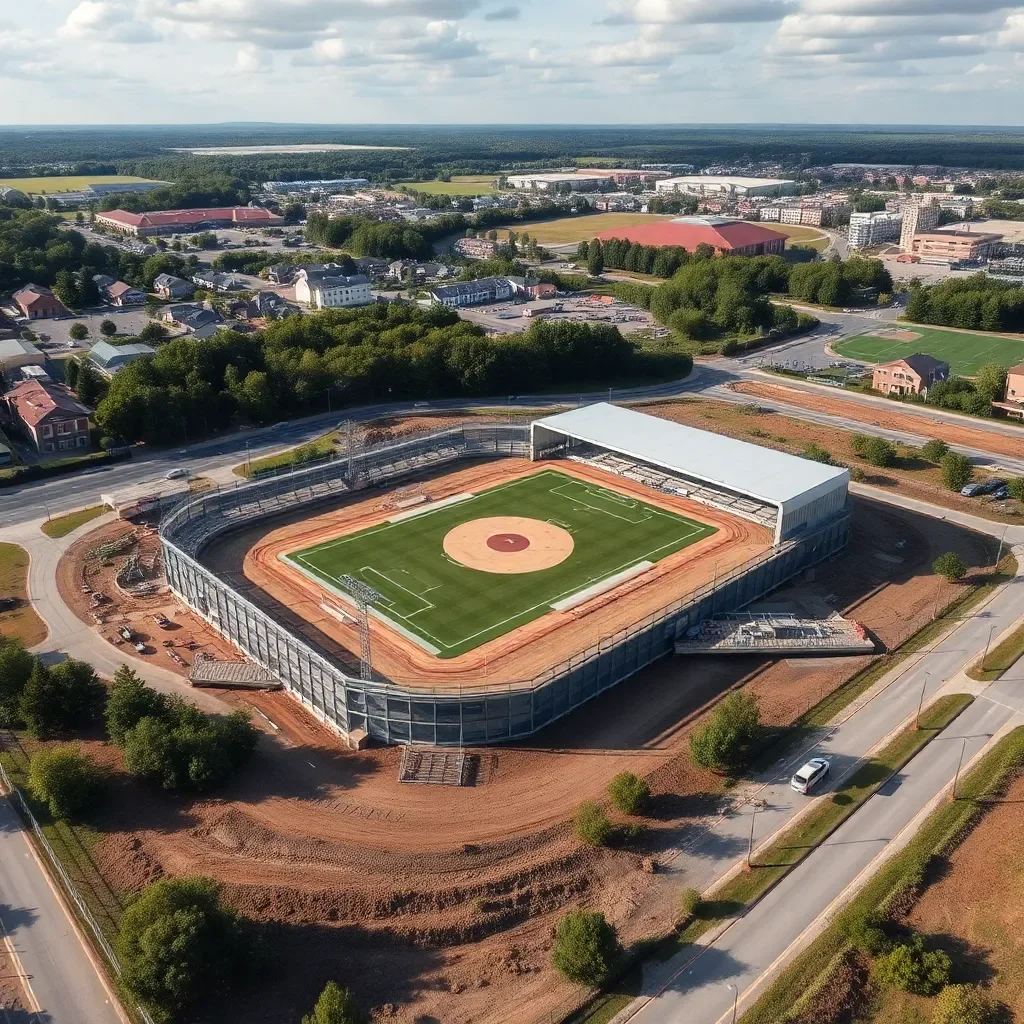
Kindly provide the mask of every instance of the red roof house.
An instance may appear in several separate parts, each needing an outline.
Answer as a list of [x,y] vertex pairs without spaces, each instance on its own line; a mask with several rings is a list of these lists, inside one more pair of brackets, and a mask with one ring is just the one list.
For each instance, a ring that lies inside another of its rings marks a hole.
[[88,448],[90,443],[89,426],[90,410],[79,402],[65,387],[46,381],[31,380],[22,383],[3,396],[13,419],[17,421],[39,452],[43,454]]
[[38,319],[64,315],[68,312],[61,302],[57,299],[49,288],[29,283],[13,295],[14,300],[22,311],[23,315],[29,319]]
[[760,255],[782,253],[787,236],[759,224],[719,217],[682,217],[676,219],[646,223],[607,231],[597,236],[602,242],[614,238],[656,247],[679,246],[692,253],[702,243],[711,245],[718,252],[730,255]]

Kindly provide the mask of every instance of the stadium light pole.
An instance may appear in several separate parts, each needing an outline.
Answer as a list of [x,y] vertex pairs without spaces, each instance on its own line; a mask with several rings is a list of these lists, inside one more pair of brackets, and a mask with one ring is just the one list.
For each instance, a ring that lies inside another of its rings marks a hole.
[[360,643],[360,672],[362,681],[369,681],[372,677],[370,641],[368,622],[368,609],[370,604],[383,600],[382,595],[351,575],[345,574],[340,577],[340,581],[357,605]]

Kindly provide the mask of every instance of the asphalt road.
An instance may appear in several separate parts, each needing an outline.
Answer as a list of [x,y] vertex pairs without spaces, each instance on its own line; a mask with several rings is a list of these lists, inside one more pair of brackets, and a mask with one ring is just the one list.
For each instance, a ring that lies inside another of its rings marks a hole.
[[0,920],[14,947],[41,1012],[32,1019],[40,1024],[121,1024],[121,1015],[111,1002],[77,934],[36,859],[20,821],[6,798],[0,798]]

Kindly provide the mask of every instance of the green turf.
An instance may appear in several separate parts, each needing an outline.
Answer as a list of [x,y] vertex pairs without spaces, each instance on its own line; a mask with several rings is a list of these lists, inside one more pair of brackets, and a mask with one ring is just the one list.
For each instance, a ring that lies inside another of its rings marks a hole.
[[[287,555],[288,561],[334,590],[345,592],[339,581],[343,573],[355,576],[382,594],[384,600],[376,605],[383,616],[436,649],[440,658],[456,657],[548,613],[552,604],[647,559],[654,563],[716,532],[715,528],[553,470],[547,470],[482,492],[470,499],[393,523],[388,522]],[[575,549],[566,560],[551,569],[521,574],[497,574],[470,569],[452,561],[443,551],[443,538],[461,523],[494,516],[519,516],[552,522],[571,532]]]
[[966,333],[919,325],[898,323],[892,328],[909,330],[921,335],[919,339],[908,341],[896,341],[865,334],[836,343],[833,347],[842,356],[873,363],[883,363],[920,352],[948,362],[953,375],[970,376],[987,363],[996,363],[1007,367],[1024,362],[1024,340],[983,333]]

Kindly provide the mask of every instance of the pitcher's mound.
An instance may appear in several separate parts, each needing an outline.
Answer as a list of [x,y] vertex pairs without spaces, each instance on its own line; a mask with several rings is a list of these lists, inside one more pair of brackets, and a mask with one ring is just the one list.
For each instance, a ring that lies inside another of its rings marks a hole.
[[450,530],[443,540],[444,551],[453,560],[473,570],[502,574],[518,574],[538,571],[558,565],[571,555],[574,548],[573,536],[565,529],[543,521],[521,517],[489,517],[466,522]]
[[909,330],[901,329],[882,329],[869,332],[870,336],[897,341],[915,341],[922,337],[921,333]]

